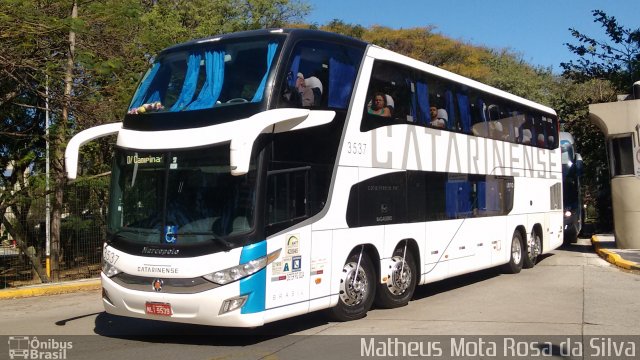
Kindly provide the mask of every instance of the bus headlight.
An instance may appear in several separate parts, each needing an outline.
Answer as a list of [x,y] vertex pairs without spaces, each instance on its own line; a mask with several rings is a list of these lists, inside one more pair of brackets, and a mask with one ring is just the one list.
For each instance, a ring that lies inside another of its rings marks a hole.
[[219,285],[224,285],[241,279],[251,275],[259,271],[279,257],[281,250],[280,248],[272,253],[246,263],[212,273],[204,275],[203,278]]
[[565,211],[564,216],[567,217],[571,217],[572,213],[570,210],[566,210],[568,211]]
[[102,272],[109,278],[114,276],[120,273],[121,271],[109,262],[103,260],[102,265]]

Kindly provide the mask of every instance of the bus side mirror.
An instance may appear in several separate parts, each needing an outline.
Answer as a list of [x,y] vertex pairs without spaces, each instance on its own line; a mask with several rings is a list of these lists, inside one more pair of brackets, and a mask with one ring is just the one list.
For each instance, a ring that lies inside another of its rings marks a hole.
[[256,114],[247,119],[240,122],[234,127],[236,136],[231,139],[230,148],[230,161],[231,175],[236,176],[244,175],[248,172],[254,140],[262,133],[277,133],[302,129],[326,124],[331,122],[335,116],[335,111],[329,111],[315,110],[292,108],[279,108],[270,110]]
[[583,175],[583,171],[584,165],[583,160],[580,154],[576,154],[576,173],[578,177],[581,177]]
[[72,138],[68,143],[65,152],[65,165],[67,177],[68,179],[72,180],[77,177],[77,171],[79,152],[80,146],[94,139],[117,133],[122,127],[122,122],[112,123],[97,126],[84,130],[72,137]]

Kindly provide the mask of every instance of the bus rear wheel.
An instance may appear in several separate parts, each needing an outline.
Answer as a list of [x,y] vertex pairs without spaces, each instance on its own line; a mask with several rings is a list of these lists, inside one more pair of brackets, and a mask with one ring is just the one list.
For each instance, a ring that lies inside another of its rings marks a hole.
[[386,282],[378,284],[375,301],[376,305],[383,308],[394,308],[406,305],[411,299],[414,293],[418,278],[416,265],[414,257],[410,251],[406,251],[402,248],[399,248],[394,251],[391,261],[393,262],[388,270],[389,274]]
[[376,289],[375,284],[375,271],[372,262],[365,253],[361,252],[350,255],[343,268],[340,283],[340,287],[338,304],[334,307],[330,309],[329,315],[334,319],[338,321],[348,321],[358,319],[364,317],[373,304]]
[[536,265],[538,258],[541,253],[542,249],[542,242],[540,237],[538,233],[534,232],[531,240],[527,241],[527,256],[524,257],[523,266],[525,269],[532,268]]
[[503,265],[502,269],[504,273],[515,274],[521,271],[523,264],[523,245],[522,236],[519,231],[515,231],[511,242],[510,251],[510,259],[508,263]]

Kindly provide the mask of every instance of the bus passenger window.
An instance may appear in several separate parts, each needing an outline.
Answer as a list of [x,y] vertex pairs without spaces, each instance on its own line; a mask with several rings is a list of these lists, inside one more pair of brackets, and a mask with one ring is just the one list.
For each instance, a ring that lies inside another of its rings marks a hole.
[[475,103],[471,108],[472,120],[471,131],[473,135],[481,137],[488,137],[489,132],[488,127],[486,121],[486,104],[482,99],[478,98]]
[[554,135],[557,131],[557,119],[552,118],[548,117],[542,117],[545,122],[546,138],[546,142],[547,148],[552,149],[557,148],[558,144],[558,139]]
[[409,71],[403,67],[394,64],[390,64],[382,61],[378,61],[374,65],[364,107],[363,116],[361,126],[361,131],[368,131],[376,128],[395,124],[412,123],[417,122],[416,108],[414,95],[415,93],[415,84],[411,79]]
[[287,66],[287,77],[282,82],[278,107],[327,107],[337,109],[346,109],[350,100],[363,51],[344,46],[320,41],[300,41],[294,50]]

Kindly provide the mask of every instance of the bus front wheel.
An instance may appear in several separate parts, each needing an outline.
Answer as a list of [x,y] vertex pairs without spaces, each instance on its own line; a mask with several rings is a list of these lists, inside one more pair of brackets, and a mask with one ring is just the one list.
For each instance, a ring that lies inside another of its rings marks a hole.
[[356,252],[348,258],[343,268],[340,283],[340,287],[338,304],[334,307],[330,309],[330,316],[337,321],[348,321],[358,319],[364,317],[372,305],[375,294],[375,271],[372,263],[368,256],[363,252]]
[[378,284],[375,301],[376,305],[383,308],[394,308],[406,305],[411,299],[415,290],[417,279],[417,270],[415,260],[411,252],[399,247],[394,252],[392,258],[392,263],[388,269],[389,275],[386,282]]
[[519,231],[515,231],[511,242],[510,251],[510,259],[507,264],[503,265],[502,269],[505,273],[514,274],[518,273],[521,271],[523,264],[523,245],[522,236]]

